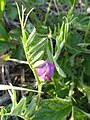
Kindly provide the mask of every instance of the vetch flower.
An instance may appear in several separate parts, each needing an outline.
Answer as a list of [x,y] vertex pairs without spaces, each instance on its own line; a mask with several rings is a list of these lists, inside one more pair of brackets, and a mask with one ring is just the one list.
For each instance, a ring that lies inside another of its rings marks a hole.
[[39,79],[43,81],[46,80],[49,82],[51,81],[51,77],[53,76],[54,72],[54,64],[50,62],[47,61],[43,64],[45,65],[43,65],[39,67],[38,67],[36,71],[39,77]]

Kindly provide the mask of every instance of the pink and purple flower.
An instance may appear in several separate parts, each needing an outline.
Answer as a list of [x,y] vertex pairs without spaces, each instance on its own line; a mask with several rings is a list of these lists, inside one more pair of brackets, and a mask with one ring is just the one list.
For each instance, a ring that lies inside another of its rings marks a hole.
[[45,61],[47,62],[43,63],[45,64],[38,68],[37,69],[36,71],[39,77],[39,79],[43,81],[46,80],[49,82],[51,81],[51,77],[53,76],[54,72],[54,64],[50,62]]

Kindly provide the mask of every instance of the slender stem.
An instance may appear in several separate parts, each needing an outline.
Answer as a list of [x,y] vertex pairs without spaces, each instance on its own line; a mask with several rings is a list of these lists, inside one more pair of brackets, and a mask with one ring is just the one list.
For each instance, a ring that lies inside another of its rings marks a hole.
[[39,84],[38,87],[38,96],[36,106],[36,110],[37,110],[39,105],[41,96],[42,84]]
[[51,48],[52,54],[53,56],[53,50],[54,52],[53,47],[53,43],[51,38],[50,37]]
[[41,84],[37,74],[35,69],[32,69],[33,73],[38,84],[38,85]]
[[73,99],[71,99],[73,94],[73,90],[75,86],[74,79],[73,75],[72,74],[72,79],[71,88],[69,92],[69,97],[71,101]]
[[50,2],[48,6],[46,16],[45,14],[44,26],[46,24],[48,17],[48,16],[50,9],[52,2],[52,0],[50,0]]
[[75,113],[74,108],[72,105],[72,111],[71,120],[74,120],[74,111]]
[[35,69],[31,70],[33,71],[35,78],[38,84],[37,87],[38,85],[38,96],[36,106],[36,111],[38,108],[39,104],[41,95],[42,85],[42,84],[39,79]]

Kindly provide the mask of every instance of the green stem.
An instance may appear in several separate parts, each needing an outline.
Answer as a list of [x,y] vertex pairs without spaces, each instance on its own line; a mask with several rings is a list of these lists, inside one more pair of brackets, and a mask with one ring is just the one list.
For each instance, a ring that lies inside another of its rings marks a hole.
[[33,73],[38,84],[38,85],[41,84],[37,74],[35,69],[32,69]]
[[40,101],[41,96],[42,84],[39,84],[38,87],[38,96],[36,106],[36,111],[38,109]]
[[38,85],[37,84],[38,90],[38,96],[36,106],[36,110],[37,110],[39,105],[41,96],[42,84],[39,79],[35,69],[31,70],[33,71],[36,81]]
[[50,9],[52,2],[52,0],[50,0],[50,2],[48,6],[46,16],[45,14],[44,26],[46,24],[48,17],[48,16]]
[[72,105],[72,112],[70,120],[74,120],[74,111],[75,113],[74,108]]

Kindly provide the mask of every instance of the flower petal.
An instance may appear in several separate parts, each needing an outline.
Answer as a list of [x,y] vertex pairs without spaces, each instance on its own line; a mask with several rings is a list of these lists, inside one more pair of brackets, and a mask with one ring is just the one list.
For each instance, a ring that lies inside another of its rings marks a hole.
[[54,72],[54,64],[53,64],[49,62],[48,61],[49,69],[48,76],[51,78],[53,76]]
[[38,68],[37,69],[36,71],[39,76],[43,75],[45,71],[45,65],[42,66]]
[[44,81],[42,80],[47,80],[49,83],[51,80],[52,75],[53,77],[54,71],[54,64],[50,62],[48,62],[46,61],[44,65],[38,68],[37,69],[36,71],[40,79],[40,80]]

